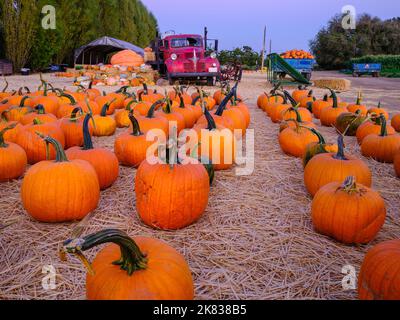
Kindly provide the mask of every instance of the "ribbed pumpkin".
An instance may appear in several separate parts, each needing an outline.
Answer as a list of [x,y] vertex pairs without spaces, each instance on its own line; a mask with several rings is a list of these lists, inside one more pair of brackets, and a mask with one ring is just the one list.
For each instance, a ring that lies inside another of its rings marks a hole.
[[65,138],[63,133],[61,129],[57,123],[42,123],[38,120],[34,120],[33,124],[22,127],[19,131],[16,139],[16,143],[24,149],[27,155],[29,165],[30,164],[34,164],[41,161],[48,160],[52,160],[56,159],[56,149],[50,144],[48,149],[46,146],[46,142],[37,135],[36,132],[39,132],[44,135],[49,136],[57,140],[64,149],[65,143]]
[[103,106],[107,104],[109,104],[109,108],[107,110],[107,115],[112,115],[119,106],[118,107],[118,102],[115,97],[114,97],[110,95],[103,95],[105,96],[100,96],[95,99],[95,101],[99,107],[100,110],[98,112],[94,111],[93,110],[93,115],[99,115],[103,109]]
[[377,245],[370,250],[365,257],[360,270],[358,282],[358,292],[360,300],[400,300],[400,278],[399,274],[400,266],[400,239],[383,242]]
[[345,244],[366,244],[374,240],[384,223],[386,216],[386,210],[385,203],[379,193],[366,187],[361,184],[356,183],[355,177],[349,176],[343,183],[337,182],[333,182],[321,188],[314,197],[312,205],[312,218],[314,227],[317,232],[330,237]]
[[44,137],[45,143],[50,143],[56,151],[56,161],[43,161],[31,167],[26,174],[23,181],[21,189],[21,196],[24,207],[29,214],[35,219],[41,222],[49,222],[49,223],[73,221],[82,219],[88,214],[97,208],[100,197],[100,190],[97,176],[91,165],[87,161],[75,160],[69,161],[64,152],[61,144],[56,140],[50,137]]
[[[381,132],[381,120],[380,116],[377,117],[373,116],[370,121],[364,122],[357,130],[356,135],[358,143],[361,145],[363,141],[368,135],[375,134],[380,134]],[[392,126],[386,125],[387,133],[388,135],[392,135],[396,133],[396,132]]]
[[333,103],[332,106],[330,106],[326,107],[321,110],[320,117],[321,125],[323,126],[327,126],[329,127],[336,124],[336,121],[339,116],[344,113],[348,112],[347,108],[343,106],[343,107],[339,106],[336,94],[333,90],[329,89],[331,91],[333,99]]
[[284,130],[289,127],[292,128],[296,128],[299,126],[310,128],[316,128],[316,125],[312,122],[307,122],[303,121],[303,119],[301,113],[302,110],[307,111],[309,111],[303,108],[300,109],[296,107],[291,107],[291,108],[287,110],[284,117],[285,119],[280,125],[280,133]]
[[391,121],[391,126],[398,132],[400,132],[400,114],[395,114],[397,115],[394,115]]
[[[81,117],[83,116],[81,107],[76,107],[72,112],[70,118],[65,118],[60,121],[60,127],[64,134],[65,140],[65,149],[68,149],[72,147],[79,147],[83,146],[84,141],[83,132],[83,120]],[[89,131],[92,136],[93,133],[93,127],[89,125]],[[78,113],[80,113],[79,118],[77,118]]]
[[147,156],[147,152],[148,148],[154,144],[154,142],[146,140],[146,136],[141,131],[139,123],[132,113],[130,113],[129,118],[132,124],[132,130],[122,134],[115,140],[114,149],[116,155],[119,161],[122,165],[136,168],[145,160]]
[[266,112],[267,116],[271,118],[275,108],[276,107],[280,105],[287,105],[287,99],[282,95],[278,94],[271,98],[270,101],[265,105],[266,106],[262,109]]
[[319,154],[330,153],[337,153],[338,151],[338,146],[335,144],[327,144],[325,139],[321,133],[319,132],[314,128],[310,128],[311,131],[317,136],[319,140],[318,143],[312,143],[307,146],[306,149],[305,153],[303,157],[303,166],[306,167],[306,166],[311,159],[315,156]]
[[94,123],[94,126],[93,135],[98,137],[111,136],[116,132],[117,125],[115,120],[113,117],[107,116],[107,112],[109,109],[114,100],[108,102],[104,105],[100,114],[101,115],[94,115],[93,119]]
[[332,101],[331,103],[328,99],[328,95],[325,95],[323,99],[314,101],[311,107],[312,112],[314,116],[316,119],[320,119],[320,117],[322,110],[328,107],[332,106]]
[[30,107],[25,105],[25,103],[29,98],[30,97],[26,96],[21,100],[21,103],[17,106],[11,106],[6,110],[3,113],[3,114],[7,121],[11,122],[13,121],[20,122],[23,117],[27,114],[33,110]]
[[293,91],[292,94],[293,99],[298,103],[300,103],[301,100],[305,98],[309,95],[309,90],[307,90],[307,87],[301,86],[299,86],[298,89]]
[[368,112],[368,110],[367,106],[363,105],[362,104],[362,94],[363,93],[359,92],[357,100],[355,104],[351,104],[347,106],[348,111],[352,113],[356,113],[358,111],[361,116],[366,116]]
[[317,143],[319,139],[309,128],[301,127],[296,120],[290,120],[296,124],[295,128],[289,127],[280,132],[279,137],[279,143],[282,150],[288,155],[301,158],[303,157],[306,151],[307,147],[310,143]]
[[386,119],[384,115],[381,115],[381,132],[379,135],[375,134],[371,134],[364,138],[361,147],[361,151],[364,156],[372,158],[380,162],[389,163],[393,163],[395,154],[400,150],[400,135],[398,134],[388,135],[387,130],[386,123]]
[[13,126],[13,128],[8,130],[4,132],[4,140],[10,142],[16,143],[17,137],[19,133],[19,129],[20,131],[23,127],[20,123],[13,121],[10,122],[4,121],[0,118],[0,130],[2,130],[7,127]]
[[94,168],[97,174],[101,190],[104,190],[113,185],[117,179],[119,174],[119,163],[117,158],[114,153],[106,149],[100,148],[94,148],[90,134],[89,127],[89,122],[91,118],[91,115],[87,114],[84,120],[83,127],[84,144],[82,148],[78,147],[69,148],[66,153],[68,158],[72,160],[77,159],[84,160],[90,163]]
[[112,243],[101,250],[96,256],[88,271],[86,279],[86,295],[88,300],[194,300],[194,285],[190,269],[183,256],[174,249],[162,241],[150,238],[136,237],[132,239],[122,231],[107,229],[80,239],[67,240],[64,244],[64,252],[82,256],[84,252],[94,247],[108,243]]
[[46,111],[43,105],[37,105],[35,108],[36,112],[26,114],[20,119],[20,123],[23,125],[27,125],[32,123],[34,119],[40,120],[41,123],[54,123],[58,121],[57,117],[55,115],[46,113]]
[[305,168],[304,177],[305,185],[309,193],[313,196],[324,186],[332,182],[340,182],[349,176],[355,176],[358,182],[370,188],[372,184],[372,175],[370,170],[366,164],[361,160],[351,156],[344,154],[344,145],[343,136],[340,135],[338,139],[338,154],[331,153],[319,154],[315,156],[310,160]]
[[144,223],[153,228],[165,230],[174,230],[181,229],[190,225],[197,221],[203,214],[207,206],[210,189],[209,180],[209,176],[205,168],[202,164],[173,164],[156,162],[155,164],[149,162],[149,160],[145,160],[140,166],[136,175],[135,187],[137,212]]
[[381,102],[379,102],[377,107],[370,108],[367,113],[367,114],[371,115],[375,115],[374,114],[378,116],[383,115],[386,119],[388,122],[389,118],[389,114],[387,110],[381,107]]
[[312,110],[312,106],[316,99],[313,95],[313,90],[309,91],[308,95],[300,100],[300,102],[296,101],[296,103],[299,103],[299,107],[301,108],[305,108],[311,110]]
[[[74,109],[78,107],[82,107],[82,104],[77,102],[75,98],[72,95],[64,93],[64,92],[60,94],[61,103],[60,101],[59,107],[57,113],[57,118],[62,119],[60,118],[69,117],[71,113]],[[93,114],[96,110],[92,110]],[[94,109],[96,108],[91,108]]]
[[16,179],[22,176],[25,171],[27,164],[27,157],[25,151],[18,145],[11,142],[6,142],[4,139],[4,135],[6,132],[15,128],[16,124],[14,124],[4,128],[0,130],[0,182],[3,182],[11,180]]
[[54,96],[49,96],[47,93],[47,85],[46,83],[43,96],[39,96],[33,99],[34,106],[35,105],[43,105],[46,111],[47,112],[54,115],[55,116],[57,116],[59,106],[59,102],[58,97]]
[[246,129],[249,128],[251,121],[251,116],[249,108],[238,95],[237,92],[237,85],[235,85],[233,89],[234,91],[234,95],[230,103],[227,107],[228,111],[230,109],[236,109],[240,110],[243,116],[245,121],[245,125]]
[[363,123],[367,121],[367,117],[363,116],[360,110],[357,110],[356,113],[341,113],[336,120],[336,127],[338,131],[347,136],[355,136],[358,129]]
[[313,119],[312,115],[308,110],[304,108],[300,108],[297,106],[293,106],[286,110],[283,115],[283,120],[298,119],[299,116],[301,119],[300,123],[301,122],[308,123],[312,123]]
[[[194,128],[195,135],[198,140],[198,145],[193,148],[198,148],[198,159],[209,159],[215,170],[228,170],[233,166],[235,159],[236,138],[230,129],[227,128],[222,125],[216,123],[216,122],[207,109],[205,109],[205,116],[208,123],[197,124]],[[191,143],[189,143],[190,147]]]

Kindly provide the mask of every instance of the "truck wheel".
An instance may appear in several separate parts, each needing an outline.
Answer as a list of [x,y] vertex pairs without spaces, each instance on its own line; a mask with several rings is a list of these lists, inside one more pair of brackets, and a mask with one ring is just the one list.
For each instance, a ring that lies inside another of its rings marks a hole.
[[215,77],[208,77],[207,80],[207,85],[210,86],[215,86],[216,82],[216,81]]

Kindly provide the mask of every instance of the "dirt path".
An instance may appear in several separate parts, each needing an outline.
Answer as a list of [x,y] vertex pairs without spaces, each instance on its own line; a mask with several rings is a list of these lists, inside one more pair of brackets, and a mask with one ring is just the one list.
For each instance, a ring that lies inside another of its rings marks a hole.
[[[138,218],[135,208],[134,180],[135,170],[121,167],[120,178],[114,186],[103,193],[99,208],[95,211],[85,234],[109,227],[121,228],[132,236],[152,236],[166,241],[185,255],[193,273],[197,299],[356,299],[356,290],[344,291],[342,287],[342,268],[348,264],[358,270],[365,253],[373,244],[398,237],[400,233],[400,214],[398,210],[400,182],[395,176],[392,166],[366,160],[374,173],[374,187],[381,192],[388,206],[387,222],[377,238],[371,245],[358,247],[344,246],[314,232],[310,215],[311,200],[303,185],[303,168],[300,160],[288,157],[281,152],[277,139],[278,129],[256,105],[257,96],[266,89],[264,75],[246,75],[240,87],[240,94],[245,97],[251,110],[252,120],[251,128],[255,130],[255,171],[251,176],[237,177],[234,171],[218,172],[211,194],[208,208],[202,219],[189,228],[175,232],[163,232],[151,230],[143,225]],[[60,261],[57,252],[58,244],[68,238],[74,224],[51,225],[38,223],[28,218],[21,206],[19,198],[20,180],[0,185],[0,223],[16,217],[20,219],[18,223],[0,232],[0,299],[75,299],[84,298],[85,271],[82,265],[73,257],[66,263]],[[53,265],[57,273],[57,287],[54,291],[42,289],[43,265]],[[95,139],[94,144],[112,149],[115,137]],[[347,138],[346,142],[349,152],[361,157],[354,138]],[[333,129],[321,129],[331,143],[336,139]],[[366,101],[376,102],[376,95],[366,90]],[[343,98],[354,97],[356,90],[343,94]],[[20,85],[20,79],[10,80],[15,85]],[[62,80],[58,80],[60,85],[67,84]],[[317,96],[323,92],[316,89]],[[32,84],[27,79],[25,84]]]

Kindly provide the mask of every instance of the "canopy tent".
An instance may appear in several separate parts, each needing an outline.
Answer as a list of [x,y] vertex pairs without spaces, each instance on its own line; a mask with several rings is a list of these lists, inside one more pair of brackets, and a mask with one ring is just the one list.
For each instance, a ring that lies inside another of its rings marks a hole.
[[144,57],[144,50],[128,42],[105,36],[94,41],[75,50],[74,59],[74,63],[87,64],[92,65],[90,64],[106,63],[107,56],[112,53],[123,50],[131,50],[140,55]]

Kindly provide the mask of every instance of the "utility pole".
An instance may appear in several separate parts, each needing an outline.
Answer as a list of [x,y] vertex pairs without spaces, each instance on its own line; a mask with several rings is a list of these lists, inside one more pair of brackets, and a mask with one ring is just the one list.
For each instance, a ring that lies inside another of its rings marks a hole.
[[266,27],[265,25],[264,32],[263,43],[263,47],[261,57],[262,61],[261,62],[261,71],[265,70],[264,69],[265,60],[266,44]]

